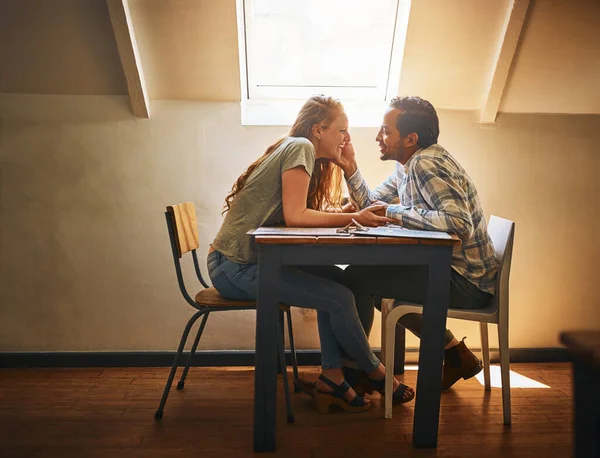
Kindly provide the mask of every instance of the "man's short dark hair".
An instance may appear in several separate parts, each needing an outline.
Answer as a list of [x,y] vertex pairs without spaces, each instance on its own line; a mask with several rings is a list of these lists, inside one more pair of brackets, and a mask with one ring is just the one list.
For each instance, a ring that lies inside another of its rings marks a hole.
[[439,120],[435,109],[431,103],[419,97],[395,97],[390,102],[390,108],[402,110],[402,113],[398,115],[396,122],[396,126],[402,138],[414,132],[418,134],[418,146],[425,148],[437,143],[439,134]]

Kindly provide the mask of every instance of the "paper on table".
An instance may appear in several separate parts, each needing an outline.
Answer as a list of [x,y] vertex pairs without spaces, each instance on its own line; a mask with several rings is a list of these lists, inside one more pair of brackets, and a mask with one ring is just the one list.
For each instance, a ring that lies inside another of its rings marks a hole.
[[260,227],[257,229],[249,232],[246,234],[255,236],[264,235],[293,236],[340,236],[342,237],[351,235],[347,233],[336,233],[336,228],[304,228],[282,227]]
[[367,230],[363,232],[361,230],[353,233],[357,235],[374,236],[405,237],[425,238],[432,239],[451,239],[451,236],[444,232],[432,231],[412,230],[406,229],[400,226],[391,225],[373,228],[366,228]]

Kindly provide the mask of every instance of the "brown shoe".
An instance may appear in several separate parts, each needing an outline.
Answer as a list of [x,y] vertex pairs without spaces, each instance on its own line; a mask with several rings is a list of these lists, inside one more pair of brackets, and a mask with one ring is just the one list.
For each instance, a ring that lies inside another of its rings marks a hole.
[[465,336],[459,344],[446,350],[445,352],[442,381],[442,390],[446,390],[455,384],[458,380],[462,378],[466,380],[478,374],[483,368],[481,361],[464,345]]

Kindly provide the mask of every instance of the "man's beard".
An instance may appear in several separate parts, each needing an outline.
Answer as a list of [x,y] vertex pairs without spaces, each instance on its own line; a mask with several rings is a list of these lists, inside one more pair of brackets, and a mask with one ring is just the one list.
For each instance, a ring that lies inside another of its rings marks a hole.
[[380,156],[381,160],[397,160],[399,159],[401,150],[399,149],[391,149],[387,146],[385,152],[382,152]]

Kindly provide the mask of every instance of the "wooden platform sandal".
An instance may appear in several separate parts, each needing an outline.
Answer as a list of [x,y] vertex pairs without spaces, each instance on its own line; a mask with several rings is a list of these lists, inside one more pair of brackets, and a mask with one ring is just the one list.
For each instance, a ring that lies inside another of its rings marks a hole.
[[[404,394],[408,387],[408,386],[400,382],[399,381],[400,385],[396,389],[393,394],[393,404],[403,404],[409,402],[413,400],[415,396],[415,391],[408,398],[404,399]],[[374,390],[380,393],[381,396],[385,396],[385,378],[380,380],[375,380],[369,377],[369,380]]]
[[333,389],[333,392],[324,392],[317,389],[314,391],[316,408],[319,413],[328,413],[330,405],[336,405],[346,412],[353,413],[358,413],[366,411],[370,408],[370,403],[366,401],[362,396],[356,395],[350,402],[345,400],[342,396],[352,387],[344,380],[339,386],[326,377],[321,374],[318,379]]

